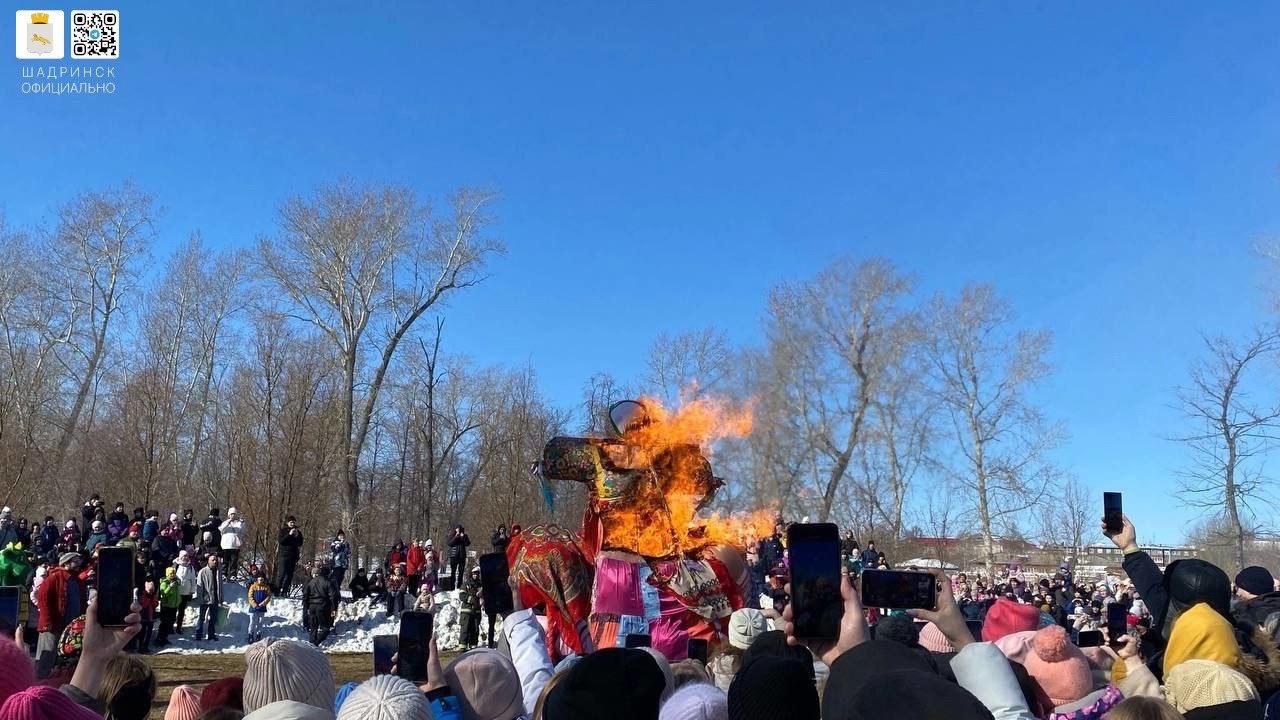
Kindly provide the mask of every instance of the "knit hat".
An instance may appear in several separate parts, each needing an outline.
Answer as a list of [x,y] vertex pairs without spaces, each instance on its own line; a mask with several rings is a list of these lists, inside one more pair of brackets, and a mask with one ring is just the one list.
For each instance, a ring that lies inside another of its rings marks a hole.
[[669,699],[674,691],[674,675],[670,663],[665,656],[659,651],[651,647],[644,647],[640,649],[646,652],[653,658],[664,677],[665,686],[659,702],[664,702]]
[[134,522],[129,526],[128,531],[130,533],[141,533],[142,529],[141,523]]
[[1273,576],[1266,568],[1258,566],[1251,566],[1243,569],[1235,578],[1235,585],[1240,589],[1254,595],[1264,595],[1275,591],[1275,582]]
[[174,688],[164,715],[164,720],[196,720],[202,713],[200,697],[190,685],[181,685]]
[[746,650],[759,635],[768,631],[767,619],[760,610],[752,608],[742,608],[733,612],[730,616],[728,624],[728,641],[730,645],[741,650]]
[[0,638],[0,703],[4,702],[7,698],[35,684],[36,680],[32,661],[24,649],[13,642],[11,638]]
[[1259,700],[1258,691],[1251,681],[1241,673],[1221,663],[1199,659],[1189,659],[1165,674],[1165,699],[1180,712],[1238,701]]
[[1055,707],[1076,702],[1091,692],[1093,683],[1090,667],[1087,659],[1077,646],[1072,644],[1063,628],[1057,625],[1039,630],[1035,635],[1032,650],[1025,659],[1024,666],[1045,692]]
[[[405,679],[392,675],[379,675],[361,684],[347,698],[337,716],[337,720],[432,720],[432,713],[429,704],[421,690]],[[511,720],[524,712],[522,708],[517,708],[514,714],[491,717]]]
[[100,531],[105,527],[105,523],[101,520],[94,520],[91,525],[92,529],[95,531]]
[[664,677],[651,658],[640,650],[620,648],[604,648],[585,656],[568,670],[565,675],[545,698],[544,720],[652,720],[658,713],[660,696],[665,686]]
[[1021,604],[1001,597],[988,610],[982,629],[982,641],[993,642],[1014,632],[1039,630],[1040,610],[1032,605]]
[[243,690],[244,708],[249,713],[279,700],[292,700],[329,711],[332,707],[335,691],[334,679],[328,662],[323,653],[313,646],[295,641],[270,638],[249,646],[245,653],[246,665]]
[[75,702],[71,698],[55,688],[41,685],[31,687],[8,698],[0,708],[0,716],[7,720],[102,720],[101,716]]
[[1239,665],[1240,649],[1234,635],[1232,626],[1226,619],[1207,603],[1200,603],[1181,614],[1174,625],[1165,651],[1163,669],[1166,676],[1181,663],[1191,659],[1211,660],[1234,668]]
[[78,553],[68,552],[59,556],[59,565],[65,565],[73,561],[82,559]]
[[819,720],[820,714],[818,694],[814,684],[812,664],[771,655],[760,655],[745,663],[732,681],[727,698],[729,715],[736,720],[772,720],[785,717],[794,720]]
[[728,708],[727,695],[717,687],[703,683],[695,683],[686,686],[675,692],[662,707],[657,720],[728,720]]
[[355,682],[347,682],[338,688],[335,694],[335,698],[333,708],[335,715],[340,711],[346,699],[360,684]]
[[875,638],[880,639],[891,640],[912,648],[920,647],[919,638],[919,631],[915,623],[910,617],[902,615],[891,615],[886,617],[882,617],[875,627]]
[[75,521],[73,520],[68,520],[65,524],[65,529],[74,529],[75,527]]
[[165,568],[166,577],[172,578],[176,576],[176,568],[172,566]]
[[812,679],[813,658],[811,653],[807,648],[797,645],[788,645],[784,631],[779,630],[763,632],[743,654],[741,667],[745,667],[754,658],[765,655],[797,660],[807,664],[811,671],[809,675]]
[[244,680],[240,677],[233,676],[219,679],[205,686],[201,694],[201,706],[206,710],[221,707],[244,711],[243,692]]
[[921,646],[930,651],[936,653],[948,653],[955,652],[954,648],[946,637],[937,627],[934,623],[929,622],[919,631],[919,642]]
[[283,700],[274,702],[244,716],[243,720],[334,720],[334,714],[328,709],[321,709],[308,704],[290,700]]
[[461,707],[463,720],[508,720],[524,714],[523,694],[519,676],[511,660],[495,650],[481,648],[464,653],[453,660],[444,670],[445,680],[456,696]]

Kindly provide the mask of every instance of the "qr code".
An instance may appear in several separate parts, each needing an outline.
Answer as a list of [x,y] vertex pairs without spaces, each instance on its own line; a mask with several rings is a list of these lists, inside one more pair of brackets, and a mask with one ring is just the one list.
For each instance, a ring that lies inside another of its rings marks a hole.
[[119,57],[119,12],[115,10],[74,10],[71,14],[71,57],[85,59],[115,59]]

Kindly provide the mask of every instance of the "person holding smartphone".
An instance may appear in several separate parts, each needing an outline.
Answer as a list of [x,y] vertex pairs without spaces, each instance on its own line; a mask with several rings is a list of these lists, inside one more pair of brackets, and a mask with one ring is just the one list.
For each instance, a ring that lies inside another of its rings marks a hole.
[[463,581],[462,572],[465,566],[467,549],[471,543],[469,536],[462,525],[457,525],[448,542],[450,571],[455,590],[461,589]]
[[282,597],[287,597],[292,588],[294,575],[300,556],[300,550],[303,543],[303,534],[297,526],[296,517],[289,515],[279,533],[278,541],[277,566],[275,588],[276,594]]

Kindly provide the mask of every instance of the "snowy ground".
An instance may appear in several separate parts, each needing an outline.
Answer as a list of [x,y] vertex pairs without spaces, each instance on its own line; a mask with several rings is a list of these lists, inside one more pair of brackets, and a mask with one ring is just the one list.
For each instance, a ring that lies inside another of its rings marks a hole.
[[[184,624],[184,635],[171,634],[169,646],[159,650],[157,654],[243,653],[247,646],[248,616],[247,594],[244,585],[224,583],[224,598],[235,598],[225,606],[230,610],[227,622],[217,627],[217,642],[198,642],[193,641],[198,612],[196,607],[189,607]],[[348,594],[344,591],[344,599],[329,639],[320,647],[327,652],[372,652],[373,637],[380,635],[397,635],[399,627],[398,619],[387,617],[385,605],[372,606],[368,598],[352,604]],[[264,638],[272,637],[307,641],[309,637],[302,624],[303,608],[300,600],[275,598],[270,603],[260,631]],[[434,634],[441,651],[461,650],[460,638],[458,592],[439,592],[434,596],[435,608]],[[482,613],[480,622],[482,639],[487,637],[487,622]],[[406,606],[411,608],[415,602],[413,596],[406,596]]]

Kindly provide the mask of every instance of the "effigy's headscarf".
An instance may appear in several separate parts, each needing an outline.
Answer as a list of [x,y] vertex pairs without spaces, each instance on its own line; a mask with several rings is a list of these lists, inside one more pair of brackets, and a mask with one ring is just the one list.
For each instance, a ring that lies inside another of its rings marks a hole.
[[516,581],[522,607],[533,608],[542,605],[546,607],[547,629],[547,649],[554,655],[561,641],[578,654],[593,652],[586,623],[592,609],[593,569],[584,554],[577,537],[570,531],[553,524],[531,526],[512,538],[507,550],[508,564]]

